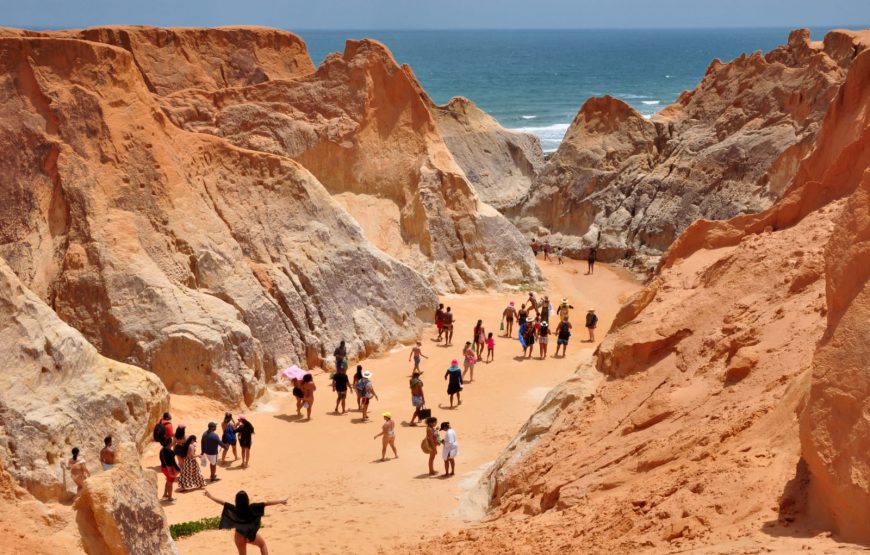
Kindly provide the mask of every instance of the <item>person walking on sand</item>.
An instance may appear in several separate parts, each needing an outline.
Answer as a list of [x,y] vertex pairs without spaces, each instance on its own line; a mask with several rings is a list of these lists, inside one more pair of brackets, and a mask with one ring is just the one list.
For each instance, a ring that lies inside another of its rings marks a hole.
[[255,432],[253,426],[244,415],[239,415],[239,423],[236,429],[242,453],[242,468],[248,467],[250,463],[250,452],[252,444],[252,436]]
[[221,439],[225,446],[223,448],[222,452],[221,463],[225,463],[228,450],[231,446],[234,458],[234,461],[238,460],[238,456],[236,447],[237,441],[237,436],[235,430],[236,424],[231,413],[226,412],[221,427],[222,431],[222,435]]
[[361,398],[362,422],[365,422],[369,420],[368,415],[369,406],[372,398],[379,400],[372,383],[371,379],[373,375],[371,371],[364,371],[362,374],[362,378],[358,385],[361,392]]
[[161,471],[165,475],[166,481],[162,499],[168,502],[174,502],[173,493],[173,485],[181,470],[176,461],[175,454],[171,448],[172,440],[168,437],[163,439],[159,456]]
[[442,317],[442,322],[444,333],[445,346],[448,346],[452,344],[453,331],[455,322],[454,320],[454,316],[451,310],[451,307],[448,306]]
[[382,454],[381,461],[385,461],[387,448],[389,446],[392,450],[394,454],[394,458],[398,458],[397,451],[395,445],[395,424],[392,419],[392,416],[390,412],[384,412],[382,415],[384,419],[384,423],[382,427],[382,431],[374,436],[374,440],[382,436]]
[[529,314],[533,309],[537,315],[538,311],[538,300],[535,295],[534,292],[530,292],[526,302],[528,309]]
[[206,484],[201,472],[196,455],[196,442],[197,440],[195,435],[190,435],[183,445],[186,452],[184,462],[181,466],[181,470],[177,479],[179,490],[190,490],[203,488]]
[[302,387],[303,393],[303,406],[306,410],[306,420],[311,420],[311,414],[314,402],[314,393],[316,390],[316,385],[313,380],[313,376],[309,373],[306,373],[303,377],[303,383]]
[[546,358],[547,355],[548,343],[550,332],[548,323],[545,321],[543,321],[540,328],[538,340],[539,344],[540,359],[542,360]]
[[523,334],[523,330],[525,327],[528,316],[529,314],[525,304],[526,303],[522,304],[518,313],[518,317],[517,321],[519,326],[518,338],[521,338]]
[[434,461],[437,455],[438,446],[440,443],[440,437],[436,428],[437,418],[433,417],[428,417],[426,420],[427,427],[425,440],[428,447],[428,453],[429,457],[428,466],[429,475],[432,476],[437,474],[437,472],[434,468]]
[[544,261],[551,261],[550,257],[551,247],[549,241],[547,240],[544,244],[543,249]]
[[[217,426],[216,422],[209,422],[206,431],[202,434],[201,441],[201,447],[203,455],[209,463],[210,469],[210,482],[220,481],[216,474],[219,449],[226,447],[216,432]],[[245,450],[243,446],[242,452],[243,458],[243,464],[245,459]],[[185,463],[182,466],[182,470],[190,457],[186,455]]]
[[590,275],[594,273],[594,267],[597,257],[597,247],[591,247],[588,254],[587,261],[587,270],[586,275]]
[[494,354],[495,340],[491,331],[488,335],[486,342],[487,350],[487,355],[486,362],[488,363],[494,361]]
[[409,383],[411,391],[411,398],[412,406],[414,406],[414,412],[409,424],[411,426],[416,426],[415,420],[420,419],[420,411],[425,405],[425,397],[423,389],[423,383],[420,377],[421,373],[418,369],[413,372]]
[[361,383],[363,379],[362,373],[364,368],[360,365],[357,365],[355,374],[353,380],[353,386],[357,401],[358,411],[361,411],[363,388],[361,387]]
[[347,349],[345,340],[341,340],[339,346],[335,349],[334,353],[336,369],[344,367],[347,368]]
[[531,358],[536,339],[535,320],[531,316],[527,318],[523,336],[523,356],[526,358]]
[[113,440],[111,435],[104,438],[104,446],[99,453],[99,457],[103,471],[111,470],[115,463],[115,452],[112,444]]
[[244,491],[237,492],[234,505],[213,496],[206,489],[205,496],[216,503],[223,506],[219,525],[219,529],[234,530],[234,542],[239,555],[246,555],[248,543],[260,549],[261,555],[268,555],[268,549],[265,541],[258,533],[261,526],[261,520],[264,515],[265,507],[282,504],[287,505],[287,499],[257,503],[250,503],[248,494]]
[[80,493],[86,479],[90,477],[90,473],[86,466],[84,458],[79,456],[80,452],[79,447],[74,447],[71,452],[71,457],[69,460],[62,464],[62,468],[69,471],[71,477],[77,488],[77,495]]
[[468,383],[473,382],[473,373],[477,358],[473,348],[472,347],[470,342],[466,342],[463,352],[464,369],[462,375],[464,381],[467,372],[469,375]]
[[445,469],[445,476],[451,476],[455,475],[455,459],[458,454],[458,444],[455,431],[451,427],[449,422],[442,422],[440,428],[441,431],[445,432],[442,441],[442,457],[444,461]]
[[561,246],[556,248],[556,252],[557,260],[559,265],[561,265],[564,263],[563,258],[563,250]]
[[304,393],[302,388],[303,384],[302,380],[294,377],[291,381],[293,387],[292,389],[292,393],[295,399],[296,403],[297,416],[301,416],[302,406],[304,402]]
[[486,333],[483,325],[482,320],[478,320],[474,328],[473,333],[473,340],[475,348],[476,354],[476,359],[481,359],[482,357],[486,339]]
[[562,349],[562,358],[566,356],[567,345],[570,339],[572,326],[567,317],[558,324],[556,331],[557,341],[557,348],[554,357],[559,357],[560,346]]
[[541,321],[549,323],[550,315],[553,308],[548,296],[545,295],[541,302],[540,315]]
[[463,381],[462,372],[458,365],[458,361],[454,359],[451,361],[451,365],[447,370],[444,377],[448,382],[448,387],[447,392],[450,399],[450,408],[453,408],[454,404],[453,399],[455,394],[457,398],[457,406],[461,404],[461,391],[463,387]]
[[570,310],[574,308],[573,305],[570,305],[567,298],[562,298],[561,302],[557,310],[557,314],[561,320],[567,320],[569,317]]
[[586,327],[589,333],[589,338],[588,342],[593,343],[595,342],[595,338],[594,331],[597,326],[598,318],[596,314],[594,309],[590,308],[587,312],[586,317]]
[[508,306],[504,309],[503,314],[503,320],[505,323],[505,331],[504,337],[511,337],[512,333],[514,320],[518,318],[518,315],[516,310],[514,301],[511,301]]
[[169,412],[164,412],[162,419],[158,421],[153,430],[153,440],[162,445],[164,439],[168,439],[172,440],[174,432],[171,420],[172,418]]
[[412,372],[419,369],[419,365],[422,357],[427,359],[430,358],[422,353],[422,342],[418,340],[409,355],[409,362],[413,357],[414,365]]
[[537,257],[540,244],[538,243],[536,238],[533,238],[531,242],[531,248],[533,251],[533,255],[535,258]]
[[439,303],[434,315],[435,324],[438,331],[437,342],[441,340],[443,332],[443,325],[444,305],[443,303]]
[[[336,403],[334,413],[336,414],[346,414],[346,402],[347,392],[349,385],[349,378],[346,369],[340,369],[330,376],[332,389],[336,394]],[[341,411],[339,412],[339,406],[341,407]]]

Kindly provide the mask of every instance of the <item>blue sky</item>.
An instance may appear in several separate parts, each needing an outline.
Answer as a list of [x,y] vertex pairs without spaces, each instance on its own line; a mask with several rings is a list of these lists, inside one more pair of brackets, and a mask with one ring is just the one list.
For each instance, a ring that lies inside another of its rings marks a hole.
[[792,27],[870,26],[870,0],[492,0],[181,0],[0,0],[0,26],[39,28],[78,27],[111,24],[142,24],[172,26],[211,26],[237,24],[255,24],[291,29],[397,29],[626,28]]

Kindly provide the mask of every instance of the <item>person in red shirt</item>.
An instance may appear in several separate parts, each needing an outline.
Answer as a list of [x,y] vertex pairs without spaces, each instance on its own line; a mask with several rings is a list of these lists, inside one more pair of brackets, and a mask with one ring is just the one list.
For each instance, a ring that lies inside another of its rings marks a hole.
[[170,413],[165,412],[161,421],[163,423],[165,431],[164,437],[169,438],[174,438],[174,429],[171,420],[172,418]]

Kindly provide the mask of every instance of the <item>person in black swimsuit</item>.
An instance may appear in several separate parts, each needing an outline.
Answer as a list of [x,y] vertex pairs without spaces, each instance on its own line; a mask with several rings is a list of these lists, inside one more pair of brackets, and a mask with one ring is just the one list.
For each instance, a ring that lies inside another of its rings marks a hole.
[[209,499],[223,506],[219,528],[224,529],[235,530],[234,537],[234,542],[240,555],[244,555],[247,551],[247,543],[258,547],[262,555],[268,555],[268,549],[264,540],[258,533],[261,526],[261,519],[264,515],[265,507],[281,504],[286,505],[287,499],[257,503],[250,503],[248,495],[245,491],[239,491],[235,497],[235,504],[231,504],[213,496],[206,489],[205,496]]
[[254,433],[254,426],[247,420],[245,416],[241,415],[238,418],[239,423],[236,429],[238,440],[242,453],[242,467],[244,468],[248,466],[250,462],[250,452],[252,441],[252,436]]

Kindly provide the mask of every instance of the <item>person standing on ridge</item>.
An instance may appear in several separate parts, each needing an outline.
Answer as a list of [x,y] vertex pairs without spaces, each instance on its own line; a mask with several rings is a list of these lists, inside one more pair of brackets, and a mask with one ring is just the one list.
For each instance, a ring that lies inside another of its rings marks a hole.
[[236,429],[237,434],[242,453],[242,468],[248,467],[250,463],[250,452],[252,444],[252,436],[255,432],[253,426],[244,415],[239,415],[239,423]]
[[423,383],[420,377],[421,373],[419,370],[415,370],[412,374],[409,384],[410,385],[412,406],[414,406],[414,412],[409,424],[411,426],[416,426],[415,420],[420,419],[420,411],[425,405],[425,397],[423,389]]
[[100,451],[99,456],[103,471],[109,470],[114,466],[115,460],[115,453],[112,444],[112,436],[108,436],[104,438],[104,448]]
[[[225,448],[226,446],[216,432],[217,426],[216,422],[209,422],[206,430],[203,434],[200,442],[203,455],[207,460],[210,466],[210,481],[213,482],[219,481],[216,472],[219,448]],[[243,462],[244,460],[244,448],[243,450]],[[188,458],[190,456],[184,455]]]
[[590,275],[594,273],[594,267],[597,257],[597,247],[590,247],[590,248],[587,260],[587,271],[586,275]]
[[508,306],[504,309],[503,314],[503,319],[506,325],[505,328],[506,332],[503,337],[511,337],[512,333],[514,320],[518,318],[518,315],[516,310],[514,301],[511,301]]
[[593,343],[595,342],[595,338],[594,331],[597,326],[598,318],[596,314],[595,315],[595,310],[590,308],[587,312],[586,319],[586,327],[589,333],[589,338],[588,342]]
[[420,370],[419,365],[421,361],[421,357],[426,359],[430,358],[422,353],[422,342],[418,340],[409,355],[409,362],[413,356],[414,366],[411,373],[415,370]]
[[382,454],[381,461],[386,461],[386,452],[388,447],[392,449],[395,458],[399,458],[397,452],[395,445],[395,424],[392,419],[392,416],[390,412],[384,412],[382,415],[384,419],[384,423],[382,426],[382,431],[374,436],[374,440],[382,436]]

